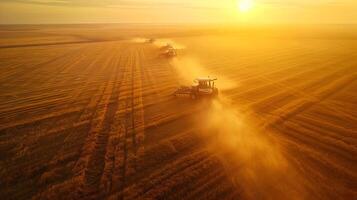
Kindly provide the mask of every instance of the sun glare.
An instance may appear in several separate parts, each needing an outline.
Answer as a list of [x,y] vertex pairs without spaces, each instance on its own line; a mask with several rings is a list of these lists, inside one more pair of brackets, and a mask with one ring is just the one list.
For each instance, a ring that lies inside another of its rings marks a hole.
[[250,10],[251,10],[252,6],[253,8],[253,4],[252,0],[239,0],[238,3],[238,7],[240,12],[246,12]]

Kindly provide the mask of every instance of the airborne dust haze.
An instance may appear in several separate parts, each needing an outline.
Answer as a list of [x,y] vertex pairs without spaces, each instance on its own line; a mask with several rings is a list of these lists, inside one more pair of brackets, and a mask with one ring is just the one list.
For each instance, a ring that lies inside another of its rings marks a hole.
[[[277,143],[273,141],[268,135],[267,131],[254,126],[253,120],[249,118],[235,106],[230,103],[230,99],[221,94],[218,99],[209,102],[205,102],[204,112],[197,116],[197,124],[200,130],[201,136],[209,141],[212,153],[219,155],[234,183],[238,187],[243,190],[243,196],[247,199],[304,199],[304,190],[302,184],[295,172],[284,157]],[[186,84],[192,83],[193,79],[200,76],[206,76],[210,75],[218,78],[217,84],[220,91],[232,89],[239,85],[220,74],[214,74],[200,64],[196,59],[188,57],[180,57],[172,59],[172,64],[181,79]]]
[[229,99],[222,97],[211,102],[206,112],[205,112],[198,118],[207,122],[202,127],[201,135],[210,140],[210,148],[212,152],[218,154],[225,166],[234,184],[243,190],[243,195],[248,199],[304,199],[304,190],[301,182],[294,171],[289,165],[277,143],[272,140],[268,135],[267,131],[255,127],[252,120],[238,109],[229,103]]
[[[269,131],[255,126],[253,120],[236,106],[231,104],[230,99],[222,94],[220,94],[218,99],[208,102],[203,102],[205,110],[196,116],[197,124],[201,137],[208,141],[210,151],[218,156],[227,170],[227,172],[235,186],[241,191],[244,199],[304,199],[305,194],[302,179],[298,177],[296,172],[289,164],[277,142],[273,141],[269,135]],[[221,74],[213,73],[201,65],[198,60],[192,57],[184,56],[171,59],[171,64],[177,72],[181,84],[186,85],[192,84],[192,80],[201,76],[209,76],[218,78],[217,85],[220,92],[238,87],[239,84],[225,77]],[[185,47],[169,39],[155,40],[154,44],[159,48],[169,44],[176,49],[184,49]]]

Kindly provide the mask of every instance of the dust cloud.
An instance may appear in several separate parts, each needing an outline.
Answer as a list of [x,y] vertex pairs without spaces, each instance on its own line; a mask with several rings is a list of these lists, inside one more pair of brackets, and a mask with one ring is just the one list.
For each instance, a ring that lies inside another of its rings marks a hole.
[[[232,104],[230,99],[221,94],[218,99],[210,101],[203,101],[204,112],[197,115],[196,123],[199,128],[201,137],[208,141],[209,150],[214,154],[218,155],[227,170],[232,181],[242,193],[243,199],[304,199],[304,193],[303,182],[298,176],[295,170],[289,164],[277,142],[270,137],[268,131],[261,128],[256,127],[254,121]],[[220,91],[234,88],[239,85],[221,75],[212,73],[201,65],[196,59],[185,57],[171,59],[171,63],[183,84],[190,84],[195,77],[211,75],[218,78],[217,85]]]
[[192,58],[188,57],[182,57],[178,58],[174,58],[171,60],[171,64],[174,68],[179,76],[181,83],[187,85],[192,84],[192,82],[195,78],[200,77],[205,77],[209,76],[212,78],[218,78],[219,86],[219,90],[222,91],[232,89],[237,87],[238,85],[237,83],[219,74],[211,72],[205,68],[199,63],[197,59]]
[[198,120],[205,121],[201,128],[201,133],[203,137],[208,139],[211,151],[219,156],[224,164],[233,182],[237,186],[243,191],[243,196],[247,199],[304,199],[304,190],[301,181],[284,156],[277,142],[272,140],[268,135],[267,130],[262,130],[254,126],[253,120],[238,109],[229,103],[229,99],[222,97],[209,103],[205,112],[199,116]]
[[139,38],[132,38],[130,41],[134,43],[144,43],[148,41],[148,39],[147,38],[143,38],[137,37]]
[[169,44],[170,45],[175,49],[177,50],[181,50],[187,48],[183,45],[178,43],[171,39],[163,38],[159,39],[155,39],[154,44],[155,45],[160,48],[161,47],[163,47]]
[[[153,42],[154,45],[159,48],[164,47],[168,45],[172,46],[174,49],[178,50],[182,50],[186,48],[184,45],[178,43],[171,39],[165,38],[152,38],[154,39]],[[151,38],[137,37],[129,40],[130,42],[137,43],[147,43],[150,39]]]

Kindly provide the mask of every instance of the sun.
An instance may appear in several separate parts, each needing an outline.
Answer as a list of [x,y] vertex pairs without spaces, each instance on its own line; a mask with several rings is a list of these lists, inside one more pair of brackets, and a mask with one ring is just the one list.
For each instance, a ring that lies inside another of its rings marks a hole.
[[238,3],[238,7],[240,12],[248,12],[253,6],[253,4],[252,0],[239,0]]

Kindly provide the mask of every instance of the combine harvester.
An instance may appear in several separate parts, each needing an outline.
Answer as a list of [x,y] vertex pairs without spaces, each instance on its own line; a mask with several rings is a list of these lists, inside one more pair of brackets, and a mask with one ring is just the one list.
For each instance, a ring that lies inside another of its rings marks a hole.
[[167,57],[175,57],[177,56],[177,52],[176,50],[172,45],[168,44],[167,45],[162,47],[161,49],[163,52],[162,54]]
[[175,49],[173,48],[169,49],[165,52],[166,57],[167,56],[168,57],[176,57],[177,55],[177,53]]
[[147,39],[147,43],[154,43],[156,40],[153,38],[149,38],[151,39]]
[[215,86],[215,81],[218,79],[214,78],[206,77],[201,77],[203,78],[198,78],[193,81],[197,84],[195,84],[191,86],[182,86],[173,94],[177,97],[182,96],[188,96],[192,98],[193,99],[197,99],[207,97],[211,98],[219,96],[218,95],[218,90]]

